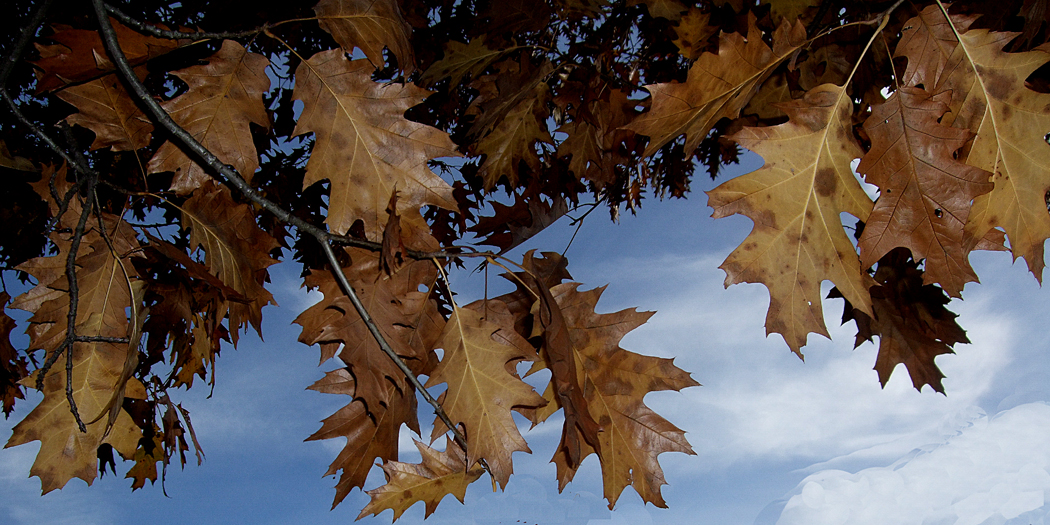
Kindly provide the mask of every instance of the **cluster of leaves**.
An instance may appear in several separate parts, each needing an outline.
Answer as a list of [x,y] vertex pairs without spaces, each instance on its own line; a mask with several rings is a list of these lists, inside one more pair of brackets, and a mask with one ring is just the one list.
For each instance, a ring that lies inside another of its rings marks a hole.
[[[336,505],[381,461],[388,483],[376,489],[362,515],[393,509],[395,517],[419,500],[430,514],[447,493],[462,498],[467,485],[487,473],[503,487],[513,470],[512,452],[529,450],[511,414],[515,410],[537,425],[561,410],[564,429],[553,459],[562,488],[591,453],[598,457],[610,507],[628,485],[646,501],[662,507],[659,453],[692,452],[683,432],[644,405],[646,393],[698,385],[670,361],[624,351],[618,341],[651,315],[634,311],[596,314],[601,289],[582,291],[569,275],[564,255],[527,253],[519,264],[501,257],[572,210],[608,206],[612,216],[639,209],[645,196],[684,197],[698,165],[714,177],[746,147],[765,158],[766,165],[707,192],[716,218],[740,213],[754,220],[754,230],[724,263],[727,283],[764,283],[771,293],[766,332],[779,332],[799,357],[810,332],[826,336],[819,285],[829,279],[858,330],[857,342],[880,337],[876,368],[883,385],[896,365],[905,364],[916,388],[944,389],[934,359],[967,338],[944,305],[977,278],[967,259],[973,249],[1012,250],[1040,278],[1050,223],[1046,196],[1050,186],[1050,100],[1041,66],[1048,62],[1046,1],[940,2],[797,0],[683,2],[679,0],[322,0],[314,6],[154,0],[115,4],[12,1],[1,38],[5,61],[0,72],[0,167],[12,182],[0,191],[4,219],[0,263],[36,285],[4,306],[30,311],[27,349],[9,345],[14,322],[0,315],[0,394],[6,414],[29,387],[43,391],[43,401],[17,425],[7,446],[42,441],[33,470],[47,493],[77,476],[89,483],[115,456],[135,462],[126,474],[137,489],[192,448],[203,457],[176,389],[214,380],[214,359],[246,329],[261,330],[269,267],[287,254],[304,264],[304,284],[325,297],[297,318],[305,345],[319,345],[322,363],[338,363],[310,388],[349,399],[310,439],[347,438],[327,474],[338,474]],[[458,306],[442,274],[467,259],[504,267],[515,292]],[[397,438],[403,424],[419,433],[417,393],[438,413],[430,442],[448,436],[443,452],[418,442],[422,464],[397,462]],[[523,361],[551,374],[546,390],[539,394],[516,371]],[[855,172],[880,191],[869,198]],[[437,400],[427,388],[447,385]]]

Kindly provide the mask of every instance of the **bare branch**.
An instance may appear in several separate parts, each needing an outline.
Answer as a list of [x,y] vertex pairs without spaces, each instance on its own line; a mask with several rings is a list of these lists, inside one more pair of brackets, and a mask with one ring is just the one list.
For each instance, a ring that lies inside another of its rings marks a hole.
[[143,22],[131,17],[112,5],[104,4],[106,10],[122,23],[142,33],[146,33],[160,38],[196,41],[215,39],[234,39],[256,35],[278,24],[265,24],[258,28],[236,32],[174,31],[160,28]]

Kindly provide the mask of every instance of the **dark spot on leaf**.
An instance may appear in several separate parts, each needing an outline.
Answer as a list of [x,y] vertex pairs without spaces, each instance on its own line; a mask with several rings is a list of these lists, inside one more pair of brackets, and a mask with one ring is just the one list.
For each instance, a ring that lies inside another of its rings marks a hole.
[[941,218],[943,215],[943,211],[939,208],[938,208],[934,210],[934,213],[936,217]]
[[834,170],[829,167],[818,170],[814,182],[814,186],[817,193],[822,196],[827,197],[833,194],[837,188],[837,179]]

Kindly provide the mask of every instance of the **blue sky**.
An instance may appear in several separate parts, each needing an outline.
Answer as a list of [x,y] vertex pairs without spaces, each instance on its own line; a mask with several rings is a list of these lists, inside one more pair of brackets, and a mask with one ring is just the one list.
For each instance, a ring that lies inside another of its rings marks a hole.
[[[667,453],[659,456],[669,484],[663,490],[668,510],[646,505],[628,488],[612,513],[604,506],[598,462],[592,456],[561,495],[549,459],[558,441],[559,419],[524,433],[534,454],[514,454],[515,472],[505,492],[493,493],[485,479],[468,490],[465,506],[448,497],[425,523],[708,524],[818,524],[861,523],[970,524],[1043,523],[1050,510],[1050,387],[1050,320],[1048,292],[1005,253],[977,253],[970,257],[984,284],[966,286],[963,301],[950,304],[973,343],[957,346],[956,355],[938,356],[947,396],[914,389],[901,366],[883,390],[872,368],[877,348],[870,342],[852,351],[853,328],[838,326],[841,301],[825,301],[825,317],[834,341],[811,335],[804,363],[791,354],[778,334],[766,339],[763,324],[769,296],[760,284],[723,288],[724,273],[716,268],[749,231],[752,223],[741,216],[712,221],[703,191],[715,184],[698,176],[690,200],[647,201],[636,217],[626,214],[616,226],[600,211],[588,218],[568,253],[570,273],[587,288],[609,284],[597,311],[610,312],[632,307],[658,313],[621,343],[625,349],[670,358],[705,386],[648,395],[646,403],[684,430],[697,455]],[[158,485],[130,493],[130,480],[106,475],[89,487],[79,480],[41,498],[39,480],[27,477],[37,444],[0,450],[0,522],[5,523],[257,523],[346,523],[354,520],[368,497],[356,489],[338,508],[330,510],[335,478],[321,476],[342,445],[341,440],[302,442],[345,400],[304,389],[333,366],[317,368],[317,350],[295,342],[300,329],[289,322],[317,298],[299,288],[297,267],[283,264],[273,267],[271,289],[281,307],[265,309],[264,341],[244,336],[238,349],[226,348],[218,361],[215,395],[206,400],[207,390],[180,394],[176,400],[188,409],[207,457],[203,465],[168,469],[166,498]],[[574,229],[563,220],[520,249],[563,250]],[[482,293],[480,274],[453,274],[453,284],[466,300]],[[7,421],[0,421],[0,441],[6,442],[13,426],[32,406],[28,401]],[[402,461],[418,461],[409,430],[401,436]],[[397,523],[423,524],[423,506],[417,503]],[[391,523],[390,511],[360,520],[362,524]],[[378,467],[369,479],[367,489],[383,483]],[[493,278],[489,293],[500,293],[501,279]],[[431,417],[420,413],[426,436]]]

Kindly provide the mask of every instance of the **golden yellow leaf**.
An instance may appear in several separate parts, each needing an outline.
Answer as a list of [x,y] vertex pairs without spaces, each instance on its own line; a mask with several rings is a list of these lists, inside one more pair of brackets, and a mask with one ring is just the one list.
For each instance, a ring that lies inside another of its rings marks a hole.
[[[449,388],[441,397],[443,407],[453,423],[462,424],[468,437],[467,463],[472,464],[482,459],[487,461],[492,476],[501,486],[505,486],[513,470],[511,456],[513,451],[531,451],[521,436],[511,415],[511,409],[515,407],[539,407],[546,403],[528,384],[524,383],[508,365],[532,358],[536,354],[531,345],[515,332],[485,320],[480,312],[456,307],[435,347],[444,349],[444,356],[425,384],[428,388],[446,382]],[[444,427],[436,424],[434,437],[444,432]]]
[[766,320],[766,333],[781,332],[792,351],[800,355],[810,332],[828,336],[823,319],[820,285],[825,278],[831,280],[852,304],[866,313],[871,313],[871,304],[858,256],[841,223],[840,213],[848,213],[862,220],[867,220],[872,204],[853,174],[850,163],[863,153],[853,137],[851,124],[852,102],[841,87],[829,84],[810,90],[803,99],[780,105],[790,118],[789,122],[777,126],[758,128],[746,127],[731,138],[767,160],[761,169],[728,181],[708,192],[709,204],[714,210],[713,217],[718,218],[740,213],[754,220],[754,229],[741,245],[731,253],[721,267],[727,273],[725,285],[743,282],[765,283],[770,293],[770,306]]

